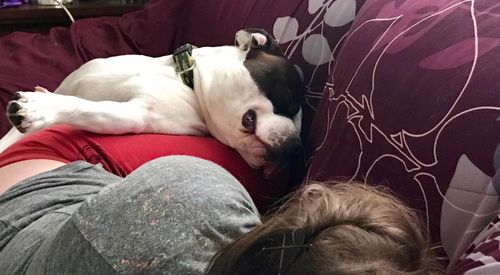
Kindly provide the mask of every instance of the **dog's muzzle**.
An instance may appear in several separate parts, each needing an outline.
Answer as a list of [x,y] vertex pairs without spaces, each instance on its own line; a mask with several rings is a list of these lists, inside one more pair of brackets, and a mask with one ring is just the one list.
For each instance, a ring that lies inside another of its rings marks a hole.
[[303,148],[302,143],[300,137],[296,136],[291,136],[287,138],[277,146],[273,147],[269,147],[265,159],[268,161],[277,162],[288,161],[296,157],[300,156],[303,152]]

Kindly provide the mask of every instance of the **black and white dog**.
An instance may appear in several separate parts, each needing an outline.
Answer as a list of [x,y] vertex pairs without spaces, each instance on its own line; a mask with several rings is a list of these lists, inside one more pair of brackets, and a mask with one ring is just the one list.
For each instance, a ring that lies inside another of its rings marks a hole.
[[[89,61],[68,76],[53,93],[37,86],[34,92],[17,92],[7,108],[7,114],[14,127],[0,142],[0,152],[22,137],[23,133],[29,133],[54,124],[69,124],[81,129],[104,134],[147,133],[158,133],[182,135],[212,135],[223,143],[237,150],[250,166],[270,170],[278,163],[300,150],[301,104],[303,93],[303,83],[293,64],[284,57],[277,43],[267,32],[257,29],[244,29],[236,33],[235,46],[204,47],[193,49],[189,58],[193,61],[189,68],[179,71],[179,61],[172,55],[155,58],[139,55],[125,55]],[[185,82],[186,74],[191,74],[192,88]]]

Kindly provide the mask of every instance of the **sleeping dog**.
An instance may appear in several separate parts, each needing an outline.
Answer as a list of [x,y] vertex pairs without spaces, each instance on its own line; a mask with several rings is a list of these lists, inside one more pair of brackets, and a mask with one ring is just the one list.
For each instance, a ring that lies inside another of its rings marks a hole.
[[212,135],[223,143],[237,150],[247,163],[254,168],[264,168],[265,174],[269,174],[276,165],[301,149],[299,134],[301,125],[301,104],[303,93],[303,83],[293,64],[284,57],[276,41],[265,30],[245,29],[236,33],[234,46],[205,47],[190,49],[188,45],[173,55],[155,58],[139,55],[125,55],[89,61],[65,78],[57,89],[52,93],[40,87],[35,88],[35,92],[17,92],[7,108],[7,114],[14,127],[0,142],[0,152],[22,137],[23,133],[29,133],[54,124],[67,124],[96,133],[109,134],[142,133],[157,133],[181,135]]

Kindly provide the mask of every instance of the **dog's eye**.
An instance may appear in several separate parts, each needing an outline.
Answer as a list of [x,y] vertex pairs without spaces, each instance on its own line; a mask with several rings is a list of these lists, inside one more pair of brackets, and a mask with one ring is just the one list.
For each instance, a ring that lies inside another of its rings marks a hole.
[[248,132],[253,133],[255,132],[256,124],[256,114],[254,110],[249,110],[243,115],[242,120],[242,125]]

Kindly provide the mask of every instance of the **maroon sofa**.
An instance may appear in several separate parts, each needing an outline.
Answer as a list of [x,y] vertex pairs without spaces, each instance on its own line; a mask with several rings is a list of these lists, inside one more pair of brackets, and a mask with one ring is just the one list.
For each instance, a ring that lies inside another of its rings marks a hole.
[[[116,18],[111,17],[79,20],[69,28],[55,28],[47,35],[16,33],[0,38],[0,112],[4,113],[7,102],[15,90],[31,90],[37,84],[53,90],[65,76],[84,62],[94,58],[131,53],[155,56],[169,54],[177,47],[187,42],[201,46],[232,44],[235,31],[244,27],[266,28],[278,38],[287,56],[296,63],[307,85],[305,93],[303,138],[306,150],[304,159],[295,160],[288,172],[295,172],[289,177],[262,178],[259,172],[251,169],[234,152],[210,138],[172,137],[165,144],[176,148],[171,154],[189,154],[214,160],[227,168],[242,181],[262,210],[293,187],[293,182],[305,183],[310,180],[353,179],[388,186],[421,214],[429,230],[435,249],[449,265],[448,274],[500,274],[500,222],[499,218],[500,166],[500,65],[500,6],[496,0],[273,0],[218,0],[196,1],[174,0],[152,0],[141,10]],[[0,119],[0,135],[10,127],[5,119]],[[190,150],[190,144],[197,144],[196,150]],[[301,164],[305,164],[304,174],[300,172]],[[184,147],[175,146],[183,141]]]

